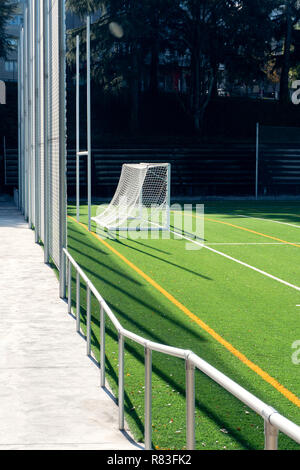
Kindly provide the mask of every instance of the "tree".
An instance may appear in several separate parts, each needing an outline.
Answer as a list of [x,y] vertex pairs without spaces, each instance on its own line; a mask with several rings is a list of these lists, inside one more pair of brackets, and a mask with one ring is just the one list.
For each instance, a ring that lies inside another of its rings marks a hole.
[[0,0],[0,58],[6,58],[8,54],[12,49],[12,47],[7,34],[6,29],[7,24],[12,17],[14,12],[16,8],[16,4],[12,4],[9,0]]
[[[105,89],[116,93],[127,88],[131,102],[131,128],[134,132],[138,128],[139,107],[142,83],[154,96],[157,92],[160,61],[169,57],[169,63],[177,64],[180,58],[184,60],[185,66],[189,71],[189,98],[181,101],[192,117],[195,131],[201,134],[206,109],[213,95],[217,93],[217,87],[221,66],[225,69],[227,77],[232,83],[236,81],[247,84],[264,77],[264,69],[270,58],[272,41],[276,27],[272,15],[280,0],[202,0],[105,0],[68,0],[67,5],[70,10],[82,16],[101,9],[101,16],[92,26],[93,74]],[[75,31],[70,36],[70,44],[69,60],[74,62]],[[144,78],[148,72],[148,81]]]
[[[158,90],[158,76],[159,54],[164,51],[167,46],[168,19],[173,11],[174,0],[148,0],[144,2],[137,0],[108,0],[104,1],[90,0],[67,0],[67,6],[69,10],[82,16],[101,10],[100,18],[92,26],[92,38],[93,70],[94,76],[104,89],[114,92],[118,92],[122,89],[127,88],[131,103],[131,118],[130,127],[133,132],[138,129],[139,115],[139,105],[142,79],[146,58],[150,61],[150,71],[149,88],[153,94]],[[74,62],[74,54],[75,36],[79,31],[75,31],[70,35],[69,46],[71,51],[68,55],[69,63]]]
[[276,41],[275,52],[277,56],[276,66],[280,71],[280,100],[283,104],[290,100],[289,87],[289,76],[291,68],[295,61],[296,53],[295,46],[297,42],[298,35],[297,32],[297,28],[300,18],[300,4],[298,0],[278,0],[277,4],[277,8],[274,12],[273,20],[275,28],[275,37]]
[[223,0],[186,0],[179,2],[179,6],[181,19],[174,24],[176,47],[189,56],[190,60],[191,85],[190,100],[190,109],[193,117],[195,130],[201,133],[205,111],[213,94],[217,87],[220,65],[224,65],[227,75],[232,83],[236,79],[244,83],[263,75],[262,68],[270,49],[272,34],[271,12],[274,7],[274,0],[243,0],[239,1]]

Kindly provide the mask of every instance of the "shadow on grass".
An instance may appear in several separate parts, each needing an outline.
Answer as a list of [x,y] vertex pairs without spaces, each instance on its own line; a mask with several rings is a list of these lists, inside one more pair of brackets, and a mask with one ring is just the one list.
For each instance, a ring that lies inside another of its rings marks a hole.
[[271,219],[287,223],[292,223],[298,225],[300,229],[300,201],[233,201],[222,201],[218,203],[205,203],[205,213],[211,215],[221,215],[227,218],[233,218],[242,219],[241,215],[266,219],[266,220]]
[[[218,369],[245,387],[251,390],[251,384],[244,383],[252,378],[245,380],[245,376],[241,377],[236,370],[232,371],[229,363],[223,362],[214,346],[196,332],[189,329],[186,324],[175,320],[171,310],[163,308],[163,312],[157,309],[158,319],[153,323],[154,331],[145,326],[148,310],[159,303],[159,299],[146,290],[138,295],[127,292],[132,290],[132,285],[125,286],[129,279],[124,278],[125,285],[119,286],[117,278],[121,270],[119,266],[110,271],[112,277],[108,281],[104,273],[100,276],[93,267],[83,252],[78,262],[84,271],[89,272],[96,281],[95,286],[100,292],[104,291],[106,300],[124,327],[132,330],[132,324],[136,330],[137,334],[145,333],[155,341],[180,347],[177,342],[188,343],[191,349],[213,365],[218,364]],[[253,429],[251,433],[237,431],[237,422],[245,429],[247,425],[244,406],[213,382],[202,374],[197,375],[202,387],[197,386],[196,401],[197,411],[200,412],[221,429],[225,428],[231,437],[244,448],[252,450],[256,447],[253,442],[257,439],[257,430]],[[154,374],[184,397],[185,393],[185,381],[184,364],[181,371],[172,359],[167,361],[163,358],[153,357],[153,370]],[[126,391],[125,404],[126,412],[134,422],[139,431],[143,433],[143,422],[133,406],[138,402],[136,397],[131,398]],[[93,348],[99,353],[99,307],[92,302],[92,322],[93,326],[92,337]],[[141,364],[141,371],[144,366],[144,355],[139,352],[137,347],[126,341],[126,351]],[[112,389],[117,390],[118,379],[116,374],[117,366],[108,361],[107,370]],[[116,345],[118,340],[117,335],[111,328],[108,321],[106,332],[111,339]],[[78,232],[79,236],[76,242],[85,244],[86,235]],[[84,305],[81,309],[82,321],[86,322],[86,310]],[[251,420],[256,424],[261,423],[261,419],[255,416]],[[140,306],[141,313],[131,306],[133,302]],[[168,340],[158,334],[158,332],[167,333]],[[220,412],[216,412],[216,403],[220,403]],[[84,304],[85,295],[83,291],[81,298]],[[199,339],[201,339],[202,346],[199,352]],[[169,333],[167,332],[170,325],[172,325]],[[72,254],[73,246],[69,246]],[[114,257],[110,257],[111,265]],[[118,304],[122,304],[122,310]]]
[[179,265],[168,260],[166,260],[155,255],[146,252],[134,247],[129,245],[130,244],[125,244],[119,240],[114,240],[113,243],[121,244],[122,246],[130,249],[143,254],[144,255],[151,257],[176,268],[184,271],[204,279],[207,280],[212,281],[212,279],[195,271],[185,267]]

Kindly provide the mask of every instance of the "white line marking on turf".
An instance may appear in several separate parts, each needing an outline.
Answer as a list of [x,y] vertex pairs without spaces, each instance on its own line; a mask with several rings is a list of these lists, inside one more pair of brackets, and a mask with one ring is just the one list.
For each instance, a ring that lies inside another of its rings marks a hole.
[[[270,245],[275,246],[273,245],[285,246],[290,244],[292,242],[287,243],[282,242],[280,243],[271,243],[267,242],[255,243],[247,243],[238,242],[234,243],[208,243],[204,244],[207,246],[211,246],[220,245],[225,246],[230,245],[228,246],[233,246],[237,245],[237,246],[241,245],[242,246],[247,245],[245,246],[252,245]],[[300,242],[293,242],[295,244],[299,244],[300,246]]]
[[266,272],[248,264],[230,256],[222,252],[216,250],[208,246],[191,239],[177,232],[170,230],[170,232],[190,242],[200,246],[206,249],[222,256],[228,259],[246,267],[257,272],[278,282],[294,289],[300,291],[300,287],[299,287],[281,279]]
[[261,220],[269,222],[281,224],[286,225],[297,228],[300,228],[300,225],[293,224],[285,222],[279,221],[272,219],[262,218],[250,216],[237,214],[234,214],[234,215],[239,217],[253,219],[257,220]]

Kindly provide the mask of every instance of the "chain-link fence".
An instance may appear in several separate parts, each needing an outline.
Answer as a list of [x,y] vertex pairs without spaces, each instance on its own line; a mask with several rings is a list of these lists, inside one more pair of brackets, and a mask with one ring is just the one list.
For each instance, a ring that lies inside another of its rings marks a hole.
[[66,244],[66,82],[65,59],[65,0],[28,0],[24,7],[24,20],[19,42],[19,204],[30,227],[35,230],[35,240],[44,244],[45,262],[52,261],[60,272],[60,295],[65,297],[65,270],[62,251]]

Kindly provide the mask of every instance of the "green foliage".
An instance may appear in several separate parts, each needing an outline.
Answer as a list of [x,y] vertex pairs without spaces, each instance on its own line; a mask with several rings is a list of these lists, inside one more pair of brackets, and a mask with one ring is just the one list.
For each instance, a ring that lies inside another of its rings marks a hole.
[[[130,95],[131,103],[133,129],[137,126],[139,111],[141,89],[148,91],[153,95],[157,94],[160,70],[167,67],[175,71],[181,62],[181,68],[185,70],[188,77],[189,101],[184,101],[178,96],[181,105],[193,120],[195,131],[202,131],[204,115],[211,98],[217,94],[217,83],[225,79],[230,84],[246,85],[263,80],[270,71],[272,58],[281,71],[282,89],[286,88],[285,77],[288,77],[293,60],[298,55],[290,53],[292,45],[299,56],[300,47],[295,48],[296,40],[295,29],[299,19],[299,2],[288,0],[222,0],[148,0],[144,2],[137,0],[68,0],[67,5],[68,9],[83,18],[87,13],[100,12],[92,26],[93,76],[105,91],[116,94],[125,91]],[[69,45],[68,60],[70,65],[75,63],[75,36],[79,33],[82,37],[81,45],[84,49],[85,29],[69,31]],[[289,38],[287,27],[288,19],[292,20],[293,38]],[[220,66],[226,66],[223,72]],[[282,54],[277,50],[280,46]]]
[[12,50],[11,44],[7,35],[6,28],[7,24],[12,17],[16,8],[16,2],[14,4],[7,0],[0,0],[0,57],[6,58],[8,53]]

